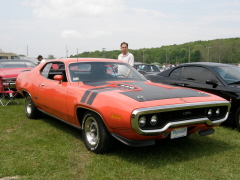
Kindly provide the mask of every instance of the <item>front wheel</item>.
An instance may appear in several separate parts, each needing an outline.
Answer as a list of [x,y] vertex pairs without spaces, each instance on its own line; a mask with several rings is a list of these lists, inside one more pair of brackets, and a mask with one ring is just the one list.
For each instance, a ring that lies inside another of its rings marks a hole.
[[25,112],[26,116],[30,119],[35,119],[40,117],[41,116],[41,112],[37,109],[32,100],[30,95],[28,94],[26,94],[25,99]]
[[97,154],[101,154],[107,152],[112,148],[113,142],[113,138],[110,134],[102,120],[97,114],[90,111],[89,111],[87,112],[86,112],[83,119],[82,128],[82,134],[85,145],[87,149]]
[[240,108],[239,108],[236,113],[235,116],[235,123],[236,125],[238,130],[240,131]]

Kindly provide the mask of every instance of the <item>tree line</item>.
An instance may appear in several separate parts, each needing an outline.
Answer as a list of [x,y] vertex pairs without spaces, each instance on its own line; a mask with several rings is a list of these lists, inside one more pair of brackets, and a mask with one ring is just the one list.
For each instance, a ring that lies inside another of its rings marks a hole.
[[[240,38],[230,38],[226,39],[220,39],[205,41],[201,41],[201,40],[193,42],[189,42],[182,44],[178,45],[174,44],[175,45],[164,46],[153,48],[144,48],[135,50],[130,48],[129,50],[134,56],[136,62],[153,63],[157,63],[161,64],[165,63],[170,64],[170,63],[175,64],[179,63],[196,62],[212,62],[225,63],[229,63],[233,64],[240,63]],[[81,57],[102,58],[117,59],[121,51],[119,50],[114,50],[112,51],[102,51],[84,52],[76,55],[72,55],[69,57]]]

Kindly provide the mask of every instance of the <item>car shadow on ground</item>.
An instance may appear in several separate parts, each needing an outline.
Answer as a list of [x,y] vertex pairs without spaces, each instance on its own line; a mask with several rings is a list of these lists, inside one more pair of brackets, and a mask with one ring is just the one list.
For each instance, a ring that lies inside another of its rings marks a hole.
[[164,166],[170,163],[178,163],[193,160],[198,162],[198,159],[205,158],[205,157],[210,158],[214,155],[222,153],[228,151],[233,150],[233,148],[239,148],[224,141],[219,140],[214,138],[214,135],[207,136],[205,137],[201,137],[197,134],[193,134],[187,137],[175,139],[166,139],[158,140],[155,145],[146,147],[130,147],[126,145],[118,145],[116,150],[109,154],[120,157],[132,163],[141,164],[145,167],[154,168],[154,164],[156,168],[160,166]]
[[78,139],[82,141],[82,137],[81,130],[74,127],[61,121],[46,114],[42,113],[42,115],[41,119],[38,119],[44,121],[46,123],[47,123],[52,126],[64,132],[65,133],[67,133]]
[[[151,146],[141,147],[131,147],[124,144],[118,141],[114,145],[114,149],[104,155],[111,156],[117,156],[130,162],[138,164],[144,162],[144,166],[152,167],[153,164],[155,164],[156,159],[162,162],[161,165],[165,165],[169,163],[182,162],[194,159],[198,159],[202,157],[207,157],[230,150],[237,147],[219,139],[215,138],[215,134],[207,136],[200,136],[197,134],[193,134],[187,137],[175,139],[168,139],[157,140],[155,145]],[[81,141],[83,141],[81,133],[81,130],[77,129],[58,120],[50,116],[43,114],[41,120],[58,129],[73,136]]]

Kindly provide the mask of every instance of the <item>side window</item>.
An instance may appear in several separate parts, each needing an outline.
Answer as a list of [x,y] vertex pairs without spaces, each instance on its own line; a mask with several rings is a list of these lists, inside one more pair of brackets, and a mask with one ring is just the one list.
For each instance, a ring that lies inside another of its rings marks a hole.
[[181,73],[182,68],[178,68],[174,70],[173,70],[170,75],[171,78],[179,78],[179,77]]
[[184,67],[182,71],[180,79],[199,82],[204,83],[206,83],[206,80],[212,79],[218,81],[217,77],[210,71],[208,69],[201,67]]
[[48,65],[47,63],[43,69],[41,74],[46,78],[48,78],[48,74],[51,68],[52,64],[53,63],[48,63]]
[[67,82],[66,74],[65,70],[65,66],[64,63],[60,62],[50,62],[52,63],[47,63],[43,69],[42,72],[42,74],[45,78],[53,80],[55,75],[61,75],[63,76],[63,80],[61,81],[66,82]]

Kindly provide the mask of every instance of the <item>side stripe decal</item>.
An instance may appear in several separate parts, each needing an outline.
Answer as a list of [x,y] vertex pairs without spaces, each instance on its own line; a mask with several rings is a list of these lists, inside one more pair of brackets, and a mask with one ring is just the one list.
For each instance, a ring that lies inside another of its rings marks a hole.
[[94,100],[97,95],[98,94],[104,92],[116,90],[115,88],[113,89],[114,88],[110,89],[107,89],[103,90],[95,91],[91,94],[87,102],[87,104],[92,105],[92,104]]
[[103,87],[99,88],[96,88],[90,89],[86,91],[85,92],[80,102],[84,103],[89,95],[92,91],[104,89],[108,88],[110,87]]
[[[116,90],[116,88],[107,87],[104,87],[100,88],[96,88],[87,90],[84,94],[80,102],[82,103],[86,103],[87,104],[92,105],[93,102],[97,95],[98,94],[104,92]],[[87,99],[87,103],[86,101]]]

